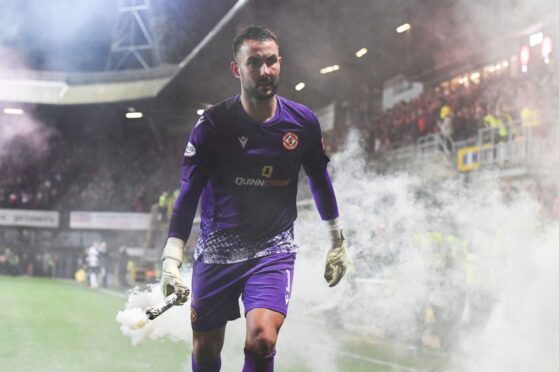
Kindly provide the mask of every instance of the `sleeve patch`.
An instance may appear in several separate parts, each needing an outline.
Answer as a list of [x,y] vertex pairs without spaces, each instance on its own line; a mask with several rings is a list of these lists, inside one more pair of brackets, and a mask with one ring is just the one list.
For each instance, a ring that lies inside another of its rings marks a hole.
[[196,153],[196,149],[194,145],[190,142],[189,141],[185,150],[184,155],[186,157],[193,157]]

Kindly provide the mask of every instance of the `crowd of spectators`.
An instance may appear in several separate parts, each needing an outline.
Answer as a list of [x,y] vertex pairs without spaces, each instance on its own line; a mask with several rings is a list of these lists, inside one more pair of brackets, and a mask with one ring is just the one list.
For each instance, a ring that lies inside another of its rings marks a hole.
[[505,126],[515,123],[520,123],[524,126],[539,126],[540,131],[550,116],[550,101],[559,86],[557,76],[549,71],[542,74],[529,76],[523,75],[514,77],[504,74],[487,77],[476,83],[462,84],[452,87],[438,87],[426,90],[417,98],[411,101],[399,103],[387,111],[376,113],[373,117],[363,121],[364,125],[359,128],[371,152],[384,151],[401,146],[415,143],[419,137],[434,133],[441,133],[442,136],[455,142],[465,140],[476,136],[481,128],[494,127],[501,136],[507,135]]
[[[24,137],[12,141],[0,160],[0,208],[119,211],[149,212],[152,205],[158,203],[169,209],[168,203],[157,199],[165,190],[171,194],[178,187],[181,156],[185,140],[166,135],[146,123],[111,123],[84,123],[68,126],[53,126],[44,140],[47,150],[39,153],[29,146]],[[545,124],[553,115],[550,103],[551,92],[559,90],[558,76],[548,72],[544,74],[511,76],[504,73],[481,79],[476,83],[426,89],[418,98],[408,102],[402,102],[383,112],[353,120],[358,127],[370,153],[386,151],[403,145],[415,143],[419,137],[438,132],[450,141],[460,141],[477,136],[479,128],[494,127],[501,136],[503,124],[519,123],[545,131]]]
[[[87,210],[149,212],[151,205],[157,202],[157,198],[163,190],[176,188],[180,179],[177,170],[180,166],[181,156],[176,154],[173,148],[168,146],[157,146],[157,140],[152,130],[135,122],[135,125],[123,126],[118,130],[108,129],[109,133],[94,140],[83,132],[81,136],[78,158],[83,159],[80,174],[72,183],[69,188],[64,205],[65,209],[76,209]],[[99,130],[99,128],[89,128],[85,131],[91,130]]]
[[[61,210],[122,211],[148,212],[162,190],[177,188],[179,179],[180,155],[175,154],[178,150],[158,146],[153,131],[146,125],[114,126],[95,123],[83,123],[79,125],[72,125],[70,131],[66,126],[49,123],[43,123],[48,129],[48,135],[44,135],[36,141],[31,141],[24,136],[15,137],[0,155],[0,208],[13,209],[57,209]],[[39,142],[43,151],[38,151],[34,147]]]
[[63,188],[65,176],[69,168],[68,159],[65,155],[65,149],[60,136],[52,135],[41,139],[44,143],[41,151],[37,151],[25,138],[19,137],[9,143],[0,161],[0,200],[0,207],[5,208],[36,209],[43,209],[52,207],[57,200]]
[[16,249],[12,250],[8,248],[0,249],[0,275],[6,275],[17,276],[21,275],[55,277],[53,276],[68,278],[72,277],[71,269],[63,266],[72,263],[70,256],[63,259],[55,259],[49,252],[39,252],[27,250]]

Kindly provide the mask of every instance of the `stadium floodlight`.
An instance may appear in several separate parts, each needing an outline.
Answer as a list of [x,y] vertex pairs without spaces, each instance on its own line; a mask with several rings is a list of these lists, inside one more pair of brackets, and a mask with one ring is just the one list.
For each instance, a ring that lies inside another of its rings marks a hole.
[[4,110],[3,110],[5,114],[14,115],[21,115],[25,112],[24,111],[23,109],[15,108],[4,108]]
[[320,69],[320,73],[323,74],[325,74],[333,72],[339,70],[340,66],[338,65],[333,65]]
[[127,112],[126,114],[126,118],[129,119],[138,119],[143,117],[143,113],[141,112]]
[[411,25],[408,23],[406,23],[401,25],[396,29],[397,33],[402,33],[407,31],[411,29]]
[[196,112],[198,116],[202,116],[205,110],[203,109],[198,109]]
[[358,50],[355,54],[357,58],[360,58],[364,56],[368,52],[367,48],[362,48]]
[[303,82],[299,82],[299,83],[295,85],[295,89],[296,91],[300,91],[305,88],[305,83]]

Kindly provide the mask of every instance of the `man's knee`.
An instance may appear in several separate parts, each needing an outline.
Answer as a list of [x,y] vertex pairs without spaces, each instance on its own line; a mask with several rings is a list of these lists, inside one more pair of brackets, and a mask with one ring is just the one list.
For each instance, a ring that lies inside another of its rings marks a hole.
[[193,339],[193,353],[195,358],[198,363],[203,364],[211,363],[218,359],[219,359],[221,350],[223,346],[224,338],[223,332],[220,329],[215,331],[205,332],[194,332]]
[[260,356],[264,357],[272,353],[275,349],[277,338],[277,330],[272,327],[257,327],[254,329],[249,331],[248,335],[246,342],[246,349]]
[[199,363],[203,364],[211,362],[215,360],[219,357],[221,349],[214,344],[203,342],[198,341],[198,342],[195,341],[193,345],[193,352],[196,359]]

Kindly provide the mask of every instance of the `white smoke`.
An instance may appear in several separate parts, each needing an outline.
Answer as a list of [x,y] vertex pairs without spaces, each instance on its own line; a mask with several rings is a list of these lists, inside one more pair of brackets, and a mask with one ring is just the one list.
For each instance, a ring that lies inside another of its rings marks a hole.
[[0,126],[0,165],[4,162],[7,155],[16,156],[20,156],[25,159],[39,159],[47,154],[49,150],[49,146],[48,139],[53,133],[51,129],[28,113],[25,113],[16,117],[4,117]]
[[[0,111],[0,165],[2,165],[7,155],[14,157],[20,157],[27,160],[34,159],[40,159],[48,153],[49,149],[48,139],[53,133],[52,129],[48,127],[40,120],[35,117],[33,113],[34,109],[33,105],[5,104],[0,108],[9,108],[21,110],[21,114],[17,115],[8,115]],[[23,57],[17,52],[9,48],[2,48],[0,45],[0,73],[8,73],[9,70],[24,68],[27,64]],[[7,87],[0,85],[0,92]],[[1,94],[3,97],[7,94]]]
[[[8,56],[12,55],[18,51],[32,62],[31,64],[8,63],[8,69],[31,69],[64,71],[81,69],[85,66],[91,66],[94,60],[99,65],[100,58],[99,47],[103,48],[110,40],[111,31],[118,12],[118,2],[108,0],[88,1],[78,1],[58,0],[46,2],[24,1],[2,1],[2,11],[0,15],[0,56],[4,56],[2,47],[9,51]],[[72,8],[72,17],[67,17],[67,11]],[[0,70],[7,65],[0,61]]]
[[[153,320],[147,320],[145,313],[146,309],[162,301],[163,297],[159,287],[154,285],[144,290],[137,288],[130,292],[124,310],[118,313],[116,319],[120,326],[121,332],[126,336],[130,337],[132,344],[135,346],[149,339],[169,338],[174,341],[190,341],[191,337],[190,318],[190,306],[174,306]],[[184,272],[184,279],[186,283],[190,283],[190,272]]]
[[[461,21],[458,26],[460,32],[466,35],[470,34],[478,40],[482,40],[488,43],[488,47],[495,47],[497,42],[503,42],[503,36],[507,37],[520,32],[525,32],[530,29],[536,31],[541,27],[546,26],[553,20],[556,15],[559,8],[556,2],[548,0],[537,0],[533,1],[523,0],[495,0],[490,2],[479,0],[457,1],[454,11],[458,20]],[[488,53],[494,50],[487,50]]]
[[[363,361],[368,371],[379,365],[390,366],[395,370],[415,370],[388,360],[376,359],[351,349],[350,342],[384,342],[391,344],[429,349],[428,336],[436,336],[450,361],[437,369],[448,371],[552,371],[559,362],[559,276],[556,269],[559,259],[556,243],[559,239],[559,229],[554,225],[544,232],[538,218],[539,206],[530,195],[519,193],[514,201],[504,204],[498,181],[487,175],[467,184],[460,179],[441,181],[407,174],[379,175],[367,169],[355,137],[351,137],[347,150],[333,158],[332,166],[340,211],[352,264],[344,280],[334,288],[328,288],[323,278],[324,253],[330,241],[315,209],[301,211],[296,226],[296,238],[301,250],[297,259],[290,310],[278,342],[277,366],[279,370],[294,368],[321,371],[344,371],[343,358]],[[433,273],[432,245],[417,242],[417,235],[426,232],[439,232],[446,236],[453,235],[468,246],[466,260],[470,265],[459,265],[441,274]],[[190,329],[186,307],[171,310],[146,327],[139,336],[129,333],[134,341],[150,338],[169,337],[190,343]],[[223,371],[241,369],[244,321],[228,323],[223,357]],[[147,294],[132,294],[126,308],[148,307],[161,298],[158,292]],[[428,305],[434,306],[434,315],[440,326],[450,312],[452,320],[439,328],[425,320]]]
[[[523,226],[511,226],[511,232],[518,228],[522,229],[520,233],[512,234],[506,246],[508,252],[500,263],[502,268],[499,287],[493,292],[497,301],[490,315],[486,327],[470,334],[465,338],[463,353],[457,357],[453,366],[455,370],[464,371],[554,371],[559,363],[559,319],[557,315],[559,308],[559,284],[556,268],[559,263],[559,253],[556,242],[559,237],[559,225],[552,226],[539,238]],[[517,214],[516,218],[523,218]]]
[[[435,180],[427,173],[423,178],[406,174],[378,175],[365,169],[360,149],[355,138],[351,138],[346,151],[333,159],[335,182],[342,220],[354,269],[347,274],[347,279],[334,289],[325,289],[320,280],[321,251],[327,244],[326,234],[316,227],[316,212],[301,216],[297,228],[299,243],[303,248],[300,255],[293,300],[294,304],[304,303],[307,309],[324,314],[327,323],[336,319],[344,329],[373,337],[380,337],[412,344],[425,340],[427,324],[423,319],[425,305],[430,304],[443,309],[456,309],[451,324],[435,331],[451,360],[445,371],[552,371],[559,362],[559,283],[559,276],[554,268],[559,264],[559,252],[556,247],[559,230],[555,224],[543,229],[539,216],[541,206],[535,200],[534,196],[520,192],[512,202],[504,203],[497,179],[487,174],[467,184],[460,180]],[[467,246],[464,265],[458,265],[438,278],[430,268],[435,257],[428,253],[432,246],[414,242],[418,233],[436,232],[455,236]],[[435,310],[439,325],[445,322]]]

